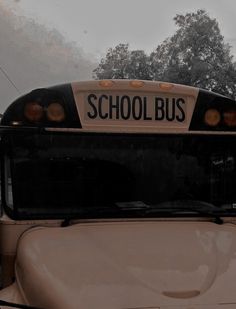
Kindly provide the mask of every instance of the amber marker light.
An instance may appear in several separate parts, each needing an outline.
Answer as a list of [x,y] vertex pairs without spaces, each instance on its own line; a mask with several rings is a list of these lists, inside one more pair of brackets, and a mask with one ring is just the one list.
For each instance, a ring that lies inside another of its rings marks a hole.
[[228,111],[223,113],[223,116],[224,122],[227,126],[232,127],[236,126],[236,111],[234,110],[230,110]]
[[220,123],[221,117],[220,112],[218,110],[214,109],[210,109],[208,110],[207,110],[204,116],[204,120],[205,124],[207,124],[209,126],[216,126]]
[[47,109],[47,117],[49,121],[58,122],[62,122],[65,118],[65,112],[63,107],[60,103],[54,102],[50,104],[49,105]]
[[35,122],[37,122],[41,120],[43,116],[43,108],[39,103],[35,102],[30,102],[26,104],[24,110],[24,115],[28,121]]
[[165,90],[169,90],[173,88],[174,86],[174,84],[168,83],[160,83],[159,85],[160,89]]
[[130,83],[131,87],[138,88],[139,88],[143,87],[145,83],[143,82],[145,81],[136,80],[132,80],[134,81],[130,81]]
[[101,80],[99,83],[100,86],[108,88],[108,87],[112,87],[114,83],[113,81],[109,80]]

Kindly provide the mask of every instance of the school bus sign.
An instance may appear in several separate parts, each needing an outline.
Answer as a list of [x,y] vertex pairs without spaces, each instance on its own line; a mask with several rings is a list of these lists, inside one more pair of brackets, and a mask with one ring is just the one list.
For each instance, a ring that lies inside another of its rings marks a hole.
[[151,84],[147,84],[147,89],[137,90],[134,91],[131,87],[127,88],[122,84],[119,89],[96,89],[88,91],[80,86],[79,88],[75,83],[73,89],[77,107],[83,129],[91,129],[95,126],[100,128],[105,127],[109,130],[115,131],[122,127],[123,128],[134,129],[138,131],[143,130],[143,128],[154,128],[152,129],[170,128],[179,130],[188,129],[191,119],[197,96],[196,90],[190,87],[186,93],[181,92],[177,89],[168,91],[160,89],[149,89]]

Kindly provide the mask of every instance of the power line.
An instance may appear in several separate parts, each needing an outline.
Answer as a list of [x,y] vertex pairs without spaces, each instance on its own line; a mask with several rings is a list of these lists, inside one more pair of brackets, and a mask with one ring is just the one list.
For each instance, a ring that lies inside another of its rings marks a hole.
[[14,83],[10,78],[6,72],[2,67],[3,66],[0,66],[0,70],[10,83],[17,91],[20,95],[20,91]]

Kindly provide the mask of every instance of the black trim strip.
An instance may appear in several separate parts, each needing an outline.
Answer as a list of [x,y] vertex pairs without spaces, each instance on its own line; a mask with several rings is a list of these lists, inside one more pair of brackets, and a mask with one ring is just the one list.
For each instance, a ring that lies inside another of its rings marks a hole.
[[33,306],[21,304],[14,303],[1,300],[0,301],[0,306],[7,307],[17,308],[26,309],[44,309],[42,308],[41,308]]

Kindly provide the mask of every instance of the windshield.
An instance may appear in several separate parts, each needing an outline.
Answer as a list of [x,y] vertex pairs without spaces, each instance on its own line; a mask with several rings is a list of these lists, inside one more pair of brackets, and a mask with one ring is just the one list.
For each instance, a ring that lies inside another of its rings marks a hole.
[[[202,201],[213,204],[224,209],[233,209],[236,202],[236,148],[235,137],[227,136],[223,138],[219,136],[170,135],[98,134],[79,134],[71,136],[62,135],[50,136],[31,136],[13,137],[9,151],[13,190],[13,200],[14,208],[18,216],[33,216],[37,217],[70,215],[82,213],[92,217],[100,216],[119,217],[128,209],[139,210],[139,215],[145,216],[145,209],[149,206],[163,208],[174,208],[164,202],[185,200]],[[133,212],[132,216],[136,217],[138,213]]]

